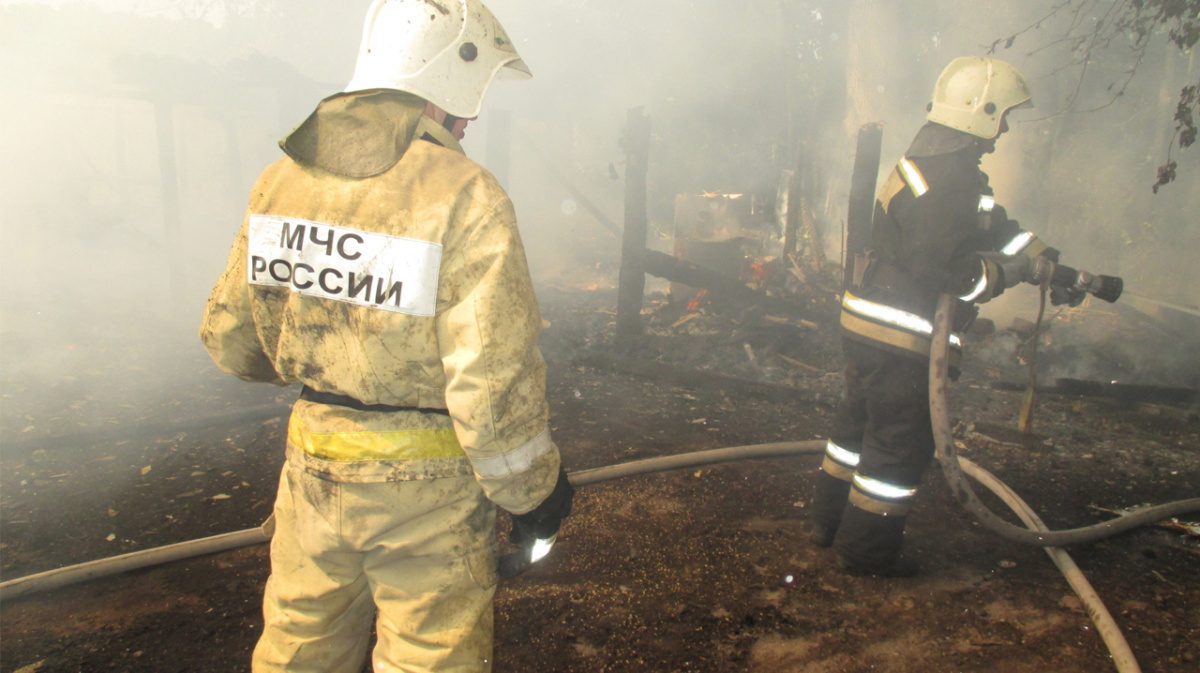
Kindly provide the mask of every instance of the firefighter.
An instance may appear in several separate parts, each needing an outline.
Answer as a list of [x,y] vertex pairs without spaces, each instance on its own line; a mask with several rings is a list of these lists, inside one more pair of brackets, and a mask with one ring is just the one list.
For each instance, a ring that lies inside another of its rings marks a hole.
[[[976,307],[1022,281],[1036,282],[1044,260],[1057,261],[1058,252],[1023,230],[997,203],[979,164],[983,155],[994,151],[997,138],[1008,130],[1007,113],[1033,105],[1028,83],[1016,67],[997,59],[968,57],[952,60],[938,79],[925,123],[878,193],[874,211],[870,250],[856,258],[853,281],[844,293],[841,316],[846,367],[846,393],[835,414],[834,425],[816,481],[814,520],[810,538],[816,546],[836,548],[842,569],[853,575],[908,576],[919,572],[915,560],[901,552],[906,519],[935,450],[928,398],[928,370],[933,316],[940,293],[947,292],[959,298],[955,315],[955,330],[964,330],[978,311]],[[1078,304],[1084,292],[1056,288],[1051,301]],[[956,334],[951,336],[952,373],[961,362],[961,344]]]
[[459,142],[494,78],[531,76],[505,31],[479,0],[374,0],[369,9],[353,77],[345,91],[326,98],[280,145],[286,155],[260,174],[227,264],[208,301],[199,335],[218,367],[245,380],[304,385],[289,419],[285,462],[275,503],[270,575],[264,597],[265,629],[253,653],[252,671],[360,672],[374,622],[373,671],[490,671],[496,581],[495,505],[512,514],[515,539],[528,546],[550,544],[571,506],[572,492],[548,429],[544,363],[538,348],[539,315],[512,204],[493,176],[463,155]]

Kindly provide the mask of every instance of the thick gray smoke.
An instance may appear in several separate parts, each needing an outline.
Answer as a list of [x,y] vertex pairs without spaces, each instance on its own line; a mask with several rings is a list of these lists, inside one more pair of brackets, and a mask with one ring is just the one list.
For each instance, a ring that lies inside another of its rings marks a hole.
[[[255,175],[280,155],[275,141],[350,78],[366,2],[230,0],[215,3],[5,2],[0,7],[0,149],[0,227],[0,331],[4,392],[21,390],[21,403],[4,405],[3,431],[19,432],[24,413],[51,384],[94,382],[86,398],[119,389],[126,398],[171,396],[177,373],[162,363],[203,362],[195,331],[208,290],[222,267]],[[668,231],[676,193],[747,192],[772,199],[784,172],[803,162],[820,167],[818,222],[829,256],[838,259],[855,130],[868,120],[885,122],[882,174],[898,158],[923,120],[925,102],[942,67],[957,55],[985,53],[987,45],[1036,21],[1044,3],[906,3],[789,1],[738,3],[709,1],[561,0],[553,3],[492,0],[490,4],[536,75],[527,83],[496,82],[479,119],[468,128],[467,152],[502,175],[517,204],[530,261],[540,284],[584,288],[613,285],[620,241],[600,220],[621,224],[625,166],[620,140],[628,109],[643,105],[653,124],[650,180],[652,232]],[[1014,131],[985,162],[1001,204],[1065,253],[1064,262],[1097,271],[1124,275],[1131,290],[1186,305],[1200,288],[1195,264],[1200,170],[1194,151],[1180,155],[1180,180],[1155,197],[1149,189],[1170,140],[1169,119],[1178,90],[1198,66],[1159,39],[1122,97],[1112,102],[1108,86],[1129,64],[1116,50],[1096,63],[1079,96],[1079,108],[1103,107],[1096,112],[1058,114],[1076,89],[1077,72],[1061,68],[1065,54],[1032,49],[1054,37],[1049,23],[1001,55],[1030,75],[1038,108],[1015,117]],[[1037,311],[1033,291],[989,311],[999,324]]]

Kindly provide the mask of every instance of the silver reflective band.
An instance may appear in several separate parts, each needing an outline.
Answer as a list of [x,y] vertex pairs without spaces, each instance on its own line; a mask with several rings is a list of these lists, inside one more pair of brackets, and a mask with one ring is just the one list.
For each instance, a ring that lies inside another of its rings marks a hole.
[[978,208],[979,212],[992,212],[995,205],[995,200],[993,196],[987,195],[982,195],[980,198]]
[[1014,255],[1021,251],[1035,236],[1030,232],[1021,232],[1000,251],[1004,254],[1009,255]]
[[868,477],[857,474],[853,477],[854,484],[861,490],[869,494],[890,499],[897,499],[910,498],[916,495],[918,489],[912,488],[905,488],[896,486]]
[[[927,336],[931,336],[933,331],[932,324],[920,316],[892,307],[865,300],[846,293],[843,303],[846,307],[855,312],[913,332]],[[957,335],[951,333],[950,338],[951,345],[961,348],[961,341]]]
[[981,259],[982,273],[974,288],[967,294],[960,297],[961,301],[972,302],[984,293],[988,286],[987,265]]
[[831,441],[827,441],[826,453],[835,461],[841,464],[853,467],[857,466],[860,460],[860,454],[852,452],[838,445]]
[[929,188],[920,170],[905,157],[899,161],[899,167],[903,173],[906,180],[918,198],[928,191]]
[[547,539],[536,539],[531,550],[530,562],[536,562],[543,558],[549,553],[555,542],[557,534]]
[[468,451],[468,455],[471,460],[476,475],[481,478],[500,478],[523,473],[531,468],[536,459],[552,451],[554,447],[548,428],[529,441],[503,454],[486,457],[479,457],[472,455],[473,451]]

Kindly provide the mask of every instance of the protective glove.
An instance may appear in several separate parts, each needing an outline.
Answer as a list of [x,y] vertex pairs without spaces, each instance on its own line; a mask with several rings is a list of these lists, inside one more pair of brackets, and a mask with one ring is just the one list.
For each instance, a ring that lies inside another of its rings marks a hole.
[[574,492],[574,488],[570,483],[565,469],[561,468],[554,488],[544,501],[534,509],[524,514],[510,514],[512,523],[510,542],[517,546],[519,550],[503,555],[499,561],[499,573],[506,578],[512,578],[522,573],[532,564],[548,554],[556,539],[561,523],[571,512]]

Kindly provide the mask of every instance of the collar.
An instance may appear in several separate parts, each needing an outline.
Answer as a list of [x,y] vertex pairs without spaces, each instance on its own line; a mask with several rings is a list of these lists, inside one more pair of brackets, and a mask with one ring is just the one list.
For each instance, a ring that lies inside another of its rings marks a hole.
[[379,175],[391,169],[405,152],[413,139],[419,120],[423,118],[424,101],[411,94],[388,89],[336,94],[322,101],[314,112],[298,127],[280,142],[280,146],[291,158],[303,164],[316,166],[339,175],[360,179]]
[[415,138],[429,141],[461,154],[465,153],[459,141],[443,126],[427,116],[422,116],[416,127]]
[[970,134],[933,122],[928,122],[919,131],[904,156],[915,158],[951,154],[973,146],[979,138]]

